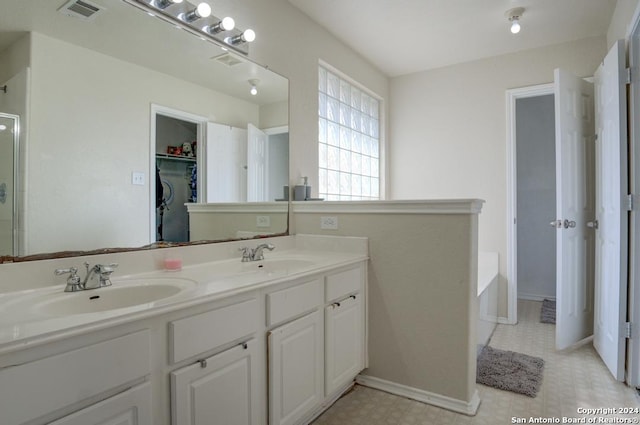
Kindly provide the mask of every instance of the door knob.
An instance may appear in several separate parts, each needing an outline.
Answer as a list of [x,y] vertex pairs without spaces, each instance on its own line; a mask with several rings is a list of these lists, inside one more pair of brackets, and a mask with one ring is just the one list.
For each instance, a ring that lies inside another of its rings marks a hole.
[[549,223],[549,225],[552,227],[557,228],[561,228],[562,226],[562,221],[560,220],[554,220]]
[[568,228],[575,228],[576,226],[576,222],[565,219],[563,224],[565,229]]

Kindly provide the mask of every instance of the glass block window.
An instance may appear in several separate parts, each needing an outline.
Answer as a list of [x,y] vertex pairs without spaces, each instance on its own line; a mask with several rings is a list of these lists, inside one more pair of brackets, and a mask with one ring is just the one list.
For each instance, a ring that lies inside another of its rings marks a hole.
[[379,200],[380,176],[380,144],[379,101],[332,71],[320,66],[319,71],[319,196],[327,200]]

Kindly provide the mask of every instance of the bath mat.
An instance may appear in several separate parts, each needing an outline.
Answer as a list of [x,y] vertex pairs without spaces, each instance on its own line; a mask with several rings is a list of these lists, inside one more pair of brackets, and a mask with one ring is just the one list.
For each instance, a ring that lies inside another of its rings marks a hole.
[[540,317],[540,322],[545,323],[556,324],[556,301],[547,299],[544,299],[542,305]]
[[476,382],[482,384],[503,390],[510,391],[532,397],[536,397],[541,385],[543,376],[544,360],[540,358],[510,351],[505,351],[486,346],[482,351],[477,360],[477,375]]

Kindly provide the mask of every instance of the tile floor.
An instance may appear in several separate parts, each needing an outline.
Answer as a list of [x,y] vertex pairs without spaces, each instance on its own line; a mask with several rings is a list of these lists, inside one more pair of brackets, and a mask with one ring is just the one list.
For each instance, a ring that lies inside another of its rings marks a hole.
[[480,385],[478,389],[482,401],[476,416],[471,417],[361,386],[356,386],[353,391],[343,397],[315,421],[313,425],[440,425],[481,424],[494,425],[518,423],[517,418],[524,418],[528,424],[531,418],[549,418],[552,420],[538,423],[564,423],[573,418],[583,419],[592,423],[622,423],[609,421],[621,418],[637,424],[640,419],[640,414],[630,415],[613,414],[607,415],[582,415],[577,413],[577,408],[599,408],[640,407],[640,399],[634,390],[614,380],[589,341],[581,346],[557,353],[554,348],[555,325],[539,323],[541,302],[522,301],[518,303],[519,325],[498,325],[489,345],[495,348],[515,351],[544,358],[545,362],[544,378],[541,390],[535,398],[525,396]]

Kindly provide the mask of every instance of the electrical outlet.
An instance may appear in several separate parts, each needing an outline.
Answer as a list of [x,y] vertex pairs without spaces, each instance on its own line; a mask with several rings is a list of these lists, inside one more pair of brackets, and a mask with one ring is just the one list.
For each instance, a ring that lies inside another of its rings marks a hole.
[[337,230],[338,228],[338,218],[334,216],[327,216],[325,217],[321,217],[320,224],[321,229],[330,230]]
[[270,227],[271,225],[269,216],[257,216],[257,220],[256,224],[258,228],[263,228]]
[[145,174],[142,172],[133,172],[132,175],[132,184],[135,185],[145,185]]

